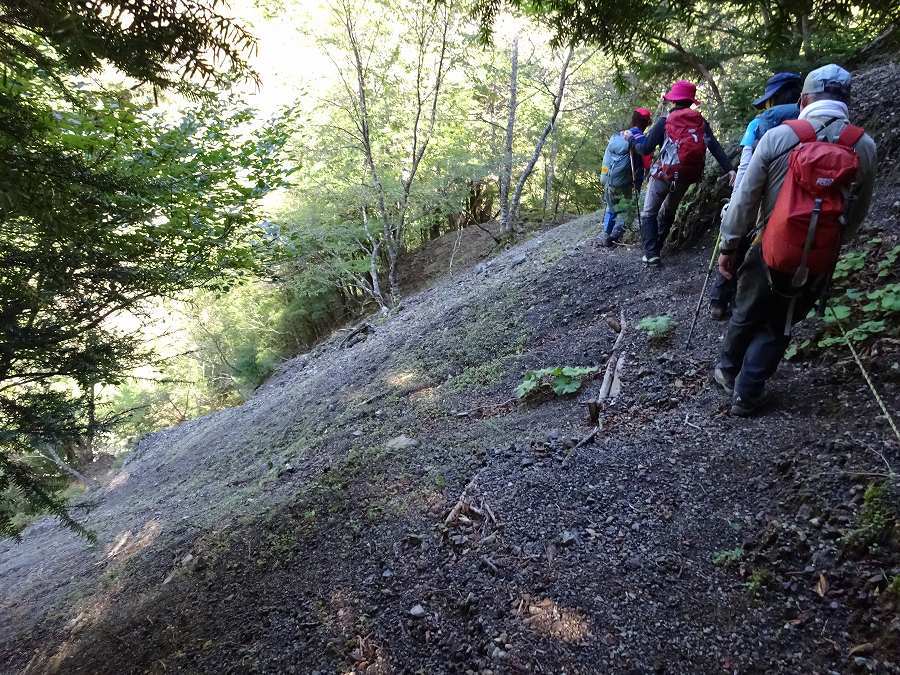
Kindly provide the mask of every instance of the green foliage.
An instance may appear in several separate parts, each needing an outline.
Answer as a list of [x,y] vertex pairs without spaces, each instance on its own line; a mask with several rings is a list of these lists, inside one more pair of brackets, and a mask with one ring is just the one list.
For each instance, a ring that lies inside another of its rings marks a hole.
[[585,379],[598,373],[598,368],[592,367],[558,366],[557,367],[540,369],[526,372],[521,383],[515,388],[515,394],[517,398],[523,399],[543,388],[549,387],[555,395],[561,396],[577,392],[581,387]]
[[[575,0],[477,0],[474,11],[481,19],[483,36],[489,38],[494,19],[505,6],[512,6],[544,21],[555,33],[555,41],[561,45],[579,39],[594,44],[628,64],[654,54],[662,41],[687,65],[695,58],[707,68],[716,67],[723,61],[723,54],[762,53],[773,62],[789,63],[803,56],[808,62],[820,55],[850,52],[900,17],[896,4],[879,0],[817,0],[806,3],[760,3],[755,0],[731,0],[716,3],[679,0],[664,3],[642,0],[626,3],[604,0],[586,3]],[[802,22],[814,28],[811,35],[804,35],[799,29]],[[704,48],[696,49],[694,39]]]
[[863,503],[858,516],[856,527],[846,533],[843,539],[844,544],[849,548],[875,553],[879,547],[893,540],[897,541],[900,534],[900,508],[898,504],[896,489],[889,481],[877,481],[869,484],[864,494]]
[[739,547],[733,549],[716,551],[711,558],[714,565],[725,567],[731,566],[736,564],[743,558],[744,552],[743,548]]
[[[896,261],[900,253],[900,246],[887,247],[884,239],[876,237],[868,241],[860,248],[846,252],[838,261],[833,277],[835,288],[823,317],[820,330],[815,337],[792,345],[786,353],[786,358],[794,358],[798,355],[816,350],[841,349],[848,340],[858,346],[865,346],[879,337],[896,337],[900,332],[900,281],[897,282]],[[840,329],[841,325],[846,332],[846,338]]]
[[641,319],[637,327],[641,330],[645,332],[652,341],[663,341],[670,335],[674,328],[675,323],[669,315],[660,315],[656,316],[648,316]]
[[753,595],[759,594],[771,581],[771,574],[765,567],[755,567],[752,571],[748,580],[745,585],[747,591]]
[[878,262],[877,270],[879,278],[888,276],[895,272],[897,260],[900,255],[900,243],[888,251],[882,260]]
[[900,602],[900,574],[898,574],[893,576],[886,589],[885,592],[890,595],[894,596],[895,601]]
[[[91,84],[77,78],[110,63],[137,80],[200,94],[199,83],[224,84],[228,76],[221,64],[246,72],[240,53],[253,42],[247,33],[203,3],[160,2],[122,3],[108,2],[109,15],[83,3],[0,3],[9,21],[0,22],[0,48],[5,66],[0,88],[0,183],[4,185],[0,218],[0,315],[0,488],[16,487],[31,503],[40,504],[73,525],[47,482],[25,460],[36,448],[90,442],[111,420],[96,416],[96,387],[121,382],[127,372],[150,357],[127,317],[141,318],[151,298],[176,295],[190,288],[228,285],[256,265],[256,253],[265,236],[258,226],[260,199],[287,176],[278,152],[287,140],[288,116],[250,130],[251,110],[230,95],[206,96],[175,124],[154,113],[139,90]],[[6,531],[9,520],[0,515],[0,529]],[[120,23],[123,10],[132,20]],[[194,83],[181,80],[196,74]]]
[[203,94],[202,85],[223,85],[234,75],[252,75],[245,57],[256,46],[253,36],[233,20],[216,10],[217,0],[104,0],[101,6],[85,2],[23,2],[15,0],[0,0],[0,11],[5,19],[0,24],[0,59],[5,64],[29,61],[50,74],[88,73],[100,70],[107,64],[141,82],[147,82],[161,88],[172,88],[195,94]]
[[868,252],[866,249],[849,251],[840,257],[834,271],[833,278],[835,281],[847,278],[851,273],[864,269]]

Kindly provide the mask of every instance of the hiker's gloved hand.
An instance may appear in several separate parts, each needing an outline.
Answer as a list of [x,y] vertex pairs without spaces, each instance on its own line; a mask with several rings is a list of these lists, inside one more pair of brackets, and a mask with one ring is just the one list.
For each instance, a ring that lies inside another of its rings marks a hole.
[[737,174],[735,170],[730,170],[727,175],[728,175],[729,186],[732,187],[734,186]]
[[726,253],[720,253],[718,260],[718,268],[720,273],[725,279],[730,280],[734,278],[735,272],[736,255],[732,252],[728,252]]

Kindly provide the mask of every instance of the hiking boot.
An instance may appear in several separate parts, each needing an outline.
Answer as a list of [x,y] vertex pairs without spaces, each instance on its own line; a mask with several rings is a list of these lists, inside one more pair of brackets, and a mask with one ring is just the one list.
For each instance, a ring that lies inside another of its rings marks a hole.
[[659,256],[652,256],[648,258],[645,254],[642,258],[642,262],[643,262],[649,267],[660,267],[661,263],[661,260]]
[[764,393],[757,397],[749,397],[735,396],[729,414],[741,417],[748,417],[752,416],[760,410],[765,404],[768,398]]
[[726,372],[721,367],[715,367],[712,372],[711,376],[714,383],[718,384],[730,397],[734,394],[735,377]]
[[609,240],[610,242],[609,235],[604,231],[602,231],[597,238],[599,245],[605,247],[609,247],[610,245]]
[[721,321],[725,320],[728,316],[728,311],[726,306],[716,303],[710,303],[709,310],[710,318],[717,321]]
[[618,243],[618,239],[610,237],[608,237],[605,245],[606,245],[607,248],[615,248]]

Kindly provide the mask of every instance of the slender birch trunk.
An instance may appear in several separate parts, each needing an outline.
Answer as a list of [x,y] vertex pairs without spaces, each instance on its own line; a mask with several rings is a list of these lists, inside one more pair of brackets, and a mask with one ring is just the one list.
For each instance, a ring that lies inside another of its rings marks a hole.
[[518,50],[518,35],[513,40],[511,51],[511,62],[508,112],[503,160],[500,171],[500,184],[499,188],[501,233],[506,234],[511,233],[513,225],[511,215],[510,191],[512,180],[512,154],[517,102]]
[[567,82],[568,68],[574,53],[574,47],[570,47],[567,52],[560,73],[556,94],[554,98],[551,116],[536,144],[535,148],[527,165],[518,180],[510,203],[509,218],[513,225],[518,223],[521,198],[525,183],[533,171],[547,139],[556,123],[561,110]]

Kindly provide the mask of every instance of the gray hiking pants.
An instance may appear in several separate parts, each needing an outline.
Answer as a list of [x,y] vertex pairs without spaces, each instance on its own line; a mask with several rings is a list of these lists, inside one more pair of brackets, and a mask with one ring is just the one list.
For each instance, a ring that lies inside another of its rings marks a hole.
[[675,218],[678,206],[691,183],[682,182],[673,184],[653,175],[649,180],[641,215],[642,239],[644,251],[647,258],[659,257],[661,251]]

